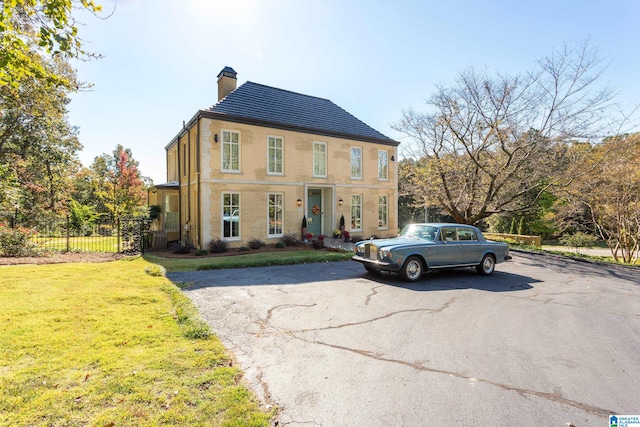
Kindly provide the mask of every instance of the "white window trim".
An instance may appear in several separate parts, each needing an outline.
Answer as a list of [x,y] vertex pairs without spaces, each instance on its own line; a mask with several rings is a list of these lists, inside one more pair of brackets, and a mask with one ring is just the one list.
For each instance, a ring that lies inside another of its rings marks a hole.
[[[388,181],[389,179],[389,152],[386,150],[378,150],[378,180],[381,181]],[[386,157],[386,173],[384,177],[381,177],[380,159],[380,155],[381,153],[385,153]]]
[[[241,173],[241,132],[237,131],[225,129],[221,129],[220,134],[220,162],[221,172],[226,173]],[[225,169],[224,166],[224,143],[225,145],[223,133],[228,132],[231,134],[235,133],[238,134],[238,169]]]
[[[267,175],[276,176],[284,176],[284,164],[285,166],[284,157],[285,155],[284,150],[285,146],[284,141],[284,137],[280,136],[272,135],[267,135]],[[269,158],[270,154],[270,150],[269,141],[270,138],[280,139],[282,143],[281,149],[282,157],[282,172],[275,172],[269,171],[270,164],[270,160]]]
[[[220,234],[222,236],[222,240],[229,241],[240,241],[242,236],[241,229],[241,196],[239,192],[229,191],[221,193],[221,201],[220,205],[221,213],[221,221],[220,225],[221,229]],[[223,218],[225,205],[224,204],[224,196],[228,194],[231,195],[238,194],[238,236],[228,237],[224,237],[224,222]]]
[[[312,172],[312,176],[318,178],[326,178],[327,176],[327,160],[328,155],[327,148],[327,144],[326,142],[314,141],[313,143],[312,162],[313,160],[312,168],[313,168]],[[316,174],[315,167],[316,163],[315,162],[315,156],[316,152],[315,149],[316,145],[325,147],[324,148],[324,175]]]
[[[351,179],[354,180],[362,180],[363,178],[363,151],[362,147],[356,146],[351,146],[350,149],[350,169]],[[359,158],[360,162],[360,175],[358,176],[353,176],[352,150],[353,150],[355,149],[359,150],[360,154]]]
[[364,229],[362,228],[363,222],[363,194],[359,193],[361,194],[353,194],[351,195],[351,199],[350,214],[352,213],[353,203],[353,196],[359,196],[360,200],[360,205],[359,203],[360,209],[359,208],[360,215],[359,219],[360,221],[360,227],[358,228],[351,228],[350,231],[353,232],[360,232]]
[[[285,214],[284,203],[285,198],[284,193],[280,192],[268,192],[267,195],[267,238],[280,238],[284,236],[284,226],[285,222],[284,215]],[[270,234],[269,220],[270,218],[269,213],[270,203],[270,199],[269,201],[271,195],[277,195],[281,196],[282,202],[281,209],[282,233]]]
[[379,195],[378,198],[378,213],[381,205],[379,200],[383,197],[387,198],[386,199],[386,216],[385,221],[386,225],[382,226],[379,225],[379,223],[380,219],[378,215],[378,230],[388,230],[389,228],[389,196],[387,195]]

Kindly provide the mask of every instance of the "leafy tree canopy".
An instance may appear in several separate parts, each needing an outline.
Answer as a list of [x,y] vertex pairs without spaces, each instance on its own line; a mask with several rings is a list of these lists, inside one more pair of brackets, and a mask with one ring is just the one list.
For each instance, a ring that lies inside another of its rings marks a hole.
[[72,15],[73,9],[79,6],[97,14],[102,8],[91,0],[3,0],[0,18],[0,32],[2,39],[2,49],[0,49],[0,86],[8,85],[16,89],[26,80],[35,78],[52,86],[63,86],[69,89],[77,89],[74,81],[67,79],[65,75],[56,73],[53,69],[46,67],[45,56],[59,57],[63,59],[90,57],[94,55],[83,50],[76,23]]

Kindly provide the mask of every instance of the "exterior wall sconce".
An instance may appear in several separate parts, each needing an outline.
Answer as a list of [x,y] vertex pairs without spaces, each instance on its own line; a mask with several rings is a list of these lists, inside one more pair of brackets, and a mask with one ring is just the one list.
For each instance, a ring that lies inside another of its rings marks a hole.
[[391,157],[391,161],[395,161],[395,159],[393,155]]
[[214,142],[217,143],[218,143],[218,134],[214,134]]
[[298,207],[301,207],[302,205],[302,201],[301,199],[297,199],[296,203]]
[[338,201],[339,206],[343,206],[343,200],[341,197]]

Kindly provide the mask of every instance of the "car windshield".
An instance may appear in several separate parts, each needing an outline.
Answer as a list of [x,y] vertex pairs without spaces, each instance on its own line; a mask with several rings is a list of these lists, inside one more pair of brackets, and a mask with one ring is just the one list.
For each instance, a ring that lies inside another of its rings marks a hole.
[[419,239],[430,241],[435,241],[435,237],[437,233],[438,228],[433,226],[414,224],[412,224],[405,227],[400,233],[399,237]]

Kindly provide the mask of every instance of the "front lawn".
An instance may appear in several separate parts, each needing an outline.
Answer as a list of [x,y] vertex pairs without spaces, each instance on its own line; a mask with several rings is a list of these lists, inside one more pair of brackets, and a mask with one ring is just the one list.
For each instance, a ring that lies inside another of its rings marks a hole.
[[23,426],[268,426],[271,415],[260,409],[252,394],[241,382],[242,372],[235,366],[219,341],[199,319],[189,300],[169,280],[144,273],[151,264],[140,258],[103,263],[0,266],[0,425]]

